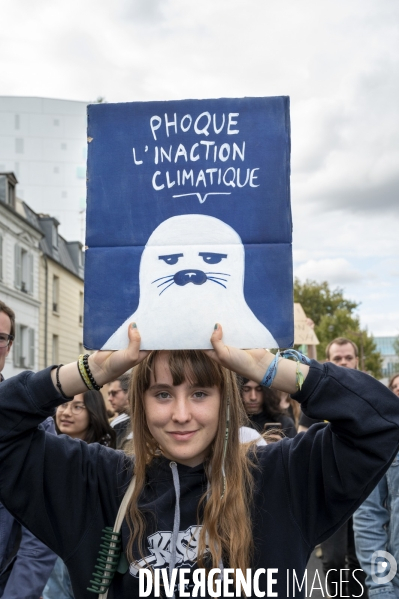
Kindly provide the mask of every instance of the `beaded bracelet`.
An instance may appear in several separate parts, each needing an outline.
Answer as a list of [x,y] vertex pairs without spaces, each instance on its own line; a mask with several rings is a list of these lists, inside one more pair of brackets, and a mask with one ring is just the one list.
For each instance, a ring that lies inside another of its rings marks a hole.
[[69,400],[69,401],[73,399],[73,397],[70,397],[65,394],[62,388],[61,383],[59,377],[59,373],[60,369],[63,365],[64,364],[60,364],[57,366],[56,373],[56,385],[59,390],[59,391],[63,398]]
[[260,384],[266,387],[270,387],[272,384],[276,375],[279,361],[281,357],[282,358],[290,359],[296,361],[296,383],[297,391],[301,389],[304,381],[304,377],[302,372],[299,367],[300,363],[308,365],[310,364],[310,359],[306,356],[297,351],[292,349],[288,349],[283,351],[282,352],[278,351],[268,368]]
[[78,359],[77,366],[78,364],[78,369],[81,377],[84,383],[89,390],[93,390],[94,388],[87,374],[83,361],[83,354],[81,354]]
[[86,377],[87,377],[88,380],[91,387],[88,388],[94,389],[98,391],[100,390],[102,386],[99,386],[95,380],[93,375],[90,369],[88,361],[89,358],[89,354],[87,354],[79,356],[79,367],[80,369],[82,365],[82,370],[83,370],[86,376],[85,376],[85,383],[86,381]]

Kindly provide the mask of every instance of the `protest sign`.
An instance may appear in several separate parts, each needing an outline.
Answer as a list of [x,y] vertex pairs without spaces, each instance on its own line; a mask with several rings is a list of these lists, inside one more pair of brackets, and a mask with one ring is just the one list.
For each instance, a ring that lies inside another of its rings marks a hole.
[[293,341],[292,254],[292,228],[290,204],[290,143],[289,98],[273,97],[89,105],[88,110],[88,187],[85,292],[84,345],[89,348],[117,349],[126,346],[128,322],[135,321],[140,331],[143,349],[205,349],[210,347],[209,339],[216,321],[223,326],[225,342],[240,347],[288,347]]
[[314,330],[309,323],[310,319],[308,319],[300,303],[294,303],[294,343],[297,345],[319,345],[319,341]]

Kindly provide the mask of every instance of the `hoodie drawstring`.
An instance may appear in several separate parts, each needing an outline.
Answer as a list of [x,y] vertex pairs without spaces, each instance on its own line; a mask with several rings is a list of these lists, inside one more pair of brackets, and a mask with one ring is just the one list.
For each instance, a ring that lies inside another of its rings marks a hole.
[[[176,462],[170,462],[169,465],[171,469],[176,498],[173,528],[171,542],[169,570],[169,580],[172,580],[172,574],[176,564],[176,558],[177,542],[180,526],[180,484],[178,470]],[[219,568],[221,571],[219,577],[223,582],[224,566],[222,558],[219,563]],[[210,489],[208,482],[208,497],[209,499]],[[172,599],[174,599],[175,595],[173,589],[172,594]],[[227,421],[230,419],[227,416]],[[228,437],[228,431],[227,433],[227,439]]]
[[[169,569],[169,579],[172,580],[172,574],[176,564],[176,557],[177,541],[179,532],[180,524],[180,484],[177,466],[176,462],[170,462],[170,467],[172,471],[173,481],[175,492],[176,498],[174,518],[173,529],[171,543],[171,547]],[[172,596],[174,599],[174,590]]]

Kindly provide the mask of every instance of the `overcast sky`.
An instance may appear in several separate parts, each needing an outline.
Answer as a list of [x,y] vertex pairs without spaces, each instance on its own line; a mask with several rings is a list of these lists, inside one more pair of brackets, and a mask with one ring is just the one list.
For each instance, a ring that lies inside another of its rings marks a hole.
[[289,95],[291,99],[292,141],[292,203],[294,222],[294,272],[302,279],[328,280],[332,286],[342,286],[348,297],[361,303],[360,320],[375,335],[399,334],[399,4],[397,0],[205,0],[68,0],[0,0],[2,26],[0,41],[0,95],[21,95],[91,101],[102,95],[110,102],[191,98]]

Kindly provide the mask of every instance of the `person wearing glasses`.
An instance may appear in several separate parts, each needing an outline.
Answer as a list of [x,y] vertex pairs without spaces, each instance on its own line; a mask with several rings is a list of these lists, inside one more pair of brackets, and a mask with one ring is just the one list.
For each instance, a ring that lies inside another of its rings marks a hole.
[[110,425],[108,421],[104,400],[101,393],[95,390],[89,390],[84,393],[74,396],[72,401],[62,404],[57,408],[55,420],[56,422],[56,430],[58,434],[66,434],[73,438],[81,439],[88,443],[96,442],[109,447],[116,448],[116,433]]
[[108,399],[117,416],[111,423],[112,428],[116,431],[116,445],[118,449],[123,449],[129,437],[131,437],[131,425],[129,401],[128,392],[130,380],[130,373],[125,373],[115,380],[110,382],[108,388]]
[[[56,555],[46,546],[21,525],[5,508],[0,502],[0,598],[5,599],[38,599],[44,587],[56,560]],[[13,310],[7,306],[4,302],[0,301],[0,383],[4,380],[2,373],[6,359],[10,352],[15,334],[15,315]],[[50,416],[40,427],[54,433],[54,423]]]
[[0,383],[4,380],[2,373],[5,363],[6,358],[10,352],[14,338],[15,332],[15,314],[4,302],[0,301]]
[[[102,394],[95,390],[89,390],[84,393],[76,395],[72,400],[58,406],[55,417],[56,430],[58,434],[64,434],[70,437],[84,441],[89,444],[95,443],[116,449],[116,435],[108,421],[106,409]],[[43,599],[74,599],[70,578],[64,561],[58,558],[42,594]]]

